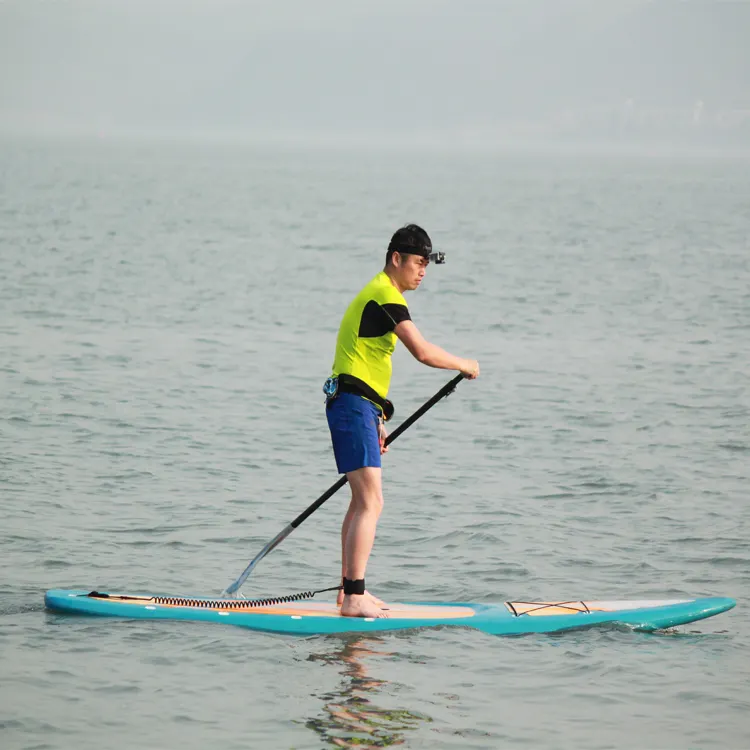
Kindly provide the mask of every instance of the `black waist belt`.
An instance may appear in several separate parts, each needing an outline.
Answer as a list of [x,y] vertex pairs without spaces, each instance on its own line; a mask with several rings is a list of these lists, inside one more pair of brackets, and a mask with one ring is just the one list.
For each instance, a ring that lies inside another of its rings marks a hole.
[[338,374],[338,391],[344,393],[352,393],[364,397],[379,406],[386,421],[391,419],[395,411],[394,405],[390,400],[382,398],[372,387],[360,379],[348,374]]

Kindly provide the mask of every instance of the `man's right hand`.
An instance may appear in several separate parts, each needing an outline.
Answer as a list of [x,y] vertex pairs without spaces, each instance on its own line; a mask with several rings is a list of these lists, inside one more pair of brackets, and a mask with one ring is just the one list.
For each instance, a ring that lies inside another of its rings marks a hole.
[[465,360],[461,369],[461,373],[468,379],[475,379],[479,376],[480,370],[478,362],[479,361],[466,359],[468,360]]

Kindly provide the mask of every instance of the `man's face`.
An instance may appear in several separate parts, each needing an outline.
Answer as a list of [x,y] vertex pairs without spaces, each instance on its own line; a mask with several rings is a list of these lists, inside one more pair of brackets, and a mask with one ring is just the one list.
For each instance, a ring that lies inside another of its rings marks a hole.
[[429,259],[419,255],[411,254],[403,254],[399,253],[399,275],[402,286],[406,289],[413,290],[417,288],[420,284],[425,275],[427,267],[429,264]]

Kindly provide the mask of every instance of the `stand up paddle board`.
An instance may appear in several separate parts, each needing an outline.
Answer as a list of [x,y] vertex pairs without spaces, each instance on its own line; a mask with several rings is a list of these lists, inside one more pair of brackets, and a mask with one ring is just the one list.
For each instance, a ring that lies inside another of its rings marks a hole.
[[369,632],[443,626],[471,627],[490,634],[507,635],[557,632],[608,623],[624,624],[642,632],[674,627],[716,615],[735,607],[735,601],[730,598],[706,598],[687,600],[603,601],[521,601],[498,603],[455,603],[413,602],[389,604],[383,619],[343,617],[335,604],[300,601],[267,604],[247,600],[92,592],[77,590],[49,590],[45,596],[45,606],[52,611],[124,618],[185,620],[225,623],[267,632],[308,635],[355,632]]

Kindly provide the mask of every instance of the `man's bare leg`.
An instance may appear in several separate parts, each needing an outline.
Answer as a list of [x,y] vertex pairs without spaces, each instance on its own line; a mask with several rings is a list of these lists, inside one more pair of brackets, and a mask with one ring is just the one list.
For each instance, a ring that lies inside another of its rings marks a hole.
[[[355,512],[355,501],[352,497],[342,525],[341,537],[342,557],[342,581],[344,577],[351,577],[346,575],[346,542],[352,518]],[[379,606],[386,604],[366,590],[365,597],[370,599],[373,603]],[[338,607],[342,606],[344,598],[344,594],[343,589],[338,592],[336,603]]]
[[[347,526],[345,539],[342,531],[343,549],[343,575],[350,580],[364,579],[367,565],[374,541],[377,523],[383,505],[381,469],[374,467],[363,467],[347,474],[352,493],[352,500],[344,522]],[[366,595],[350,594],[344,596],[340,613],[345,616],[374,617],[384,617],[388,615]]]

